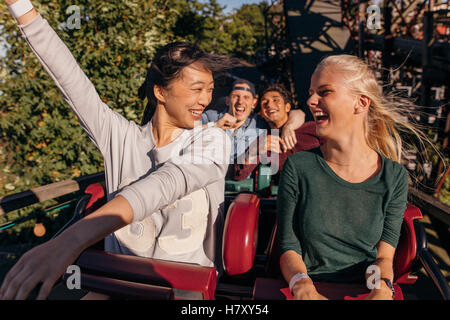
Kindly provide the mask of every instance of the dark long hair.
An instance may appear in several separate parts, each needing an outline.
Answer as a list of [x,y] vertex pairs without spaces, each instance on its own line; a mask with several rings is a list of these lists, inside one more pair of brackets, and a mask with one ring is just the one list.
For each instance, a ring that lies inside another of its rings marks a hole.
[[239,60],[231,57],[210,53],[206,53],[194,44],[183,42],[173,42],[161,48],[157,51],[147,72],[145,81],[139,89],[138,94],[140,99],[147,97],[148,101],[142,119],[141,125],[147,124],[151,119],[155,113],[157,102],[153,89],[156,84],[166,89],[172,81],[180,77],[183,68],[193,63],[198,62],[206,69],[211,71],[214,75],[223,72],[228,69],[235,67],[240,64]]

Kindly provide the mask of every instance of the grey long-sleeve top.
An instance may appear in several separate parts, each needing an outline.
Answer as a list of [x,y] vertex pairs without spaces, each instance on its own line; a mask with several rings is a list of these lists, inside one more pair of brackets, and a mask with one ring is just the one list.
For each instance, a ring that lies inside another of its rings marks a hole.
[[133,208],[134,216],[133,223],[117,231],[105,239],[106,250],[114,252],[192,263],[209,266],[217,265],[220,269],[220,237],[222,228],[224,193],[224,182],[231,145],[228,137],[222,130],[213,128],[185,130],[172,143],[157,149],[152,132],[151,122],[144,126],[140,126],[126,119],[109,108],[100,98],[93,85],[83,72],[66,46],[43,17],[39,15],[26,25],[19,26],[24,38],[43,66],[56,83],[66,101],[77,115],[81,124],[104,157],[105,174],[108,200],[119,194],[125,197]]

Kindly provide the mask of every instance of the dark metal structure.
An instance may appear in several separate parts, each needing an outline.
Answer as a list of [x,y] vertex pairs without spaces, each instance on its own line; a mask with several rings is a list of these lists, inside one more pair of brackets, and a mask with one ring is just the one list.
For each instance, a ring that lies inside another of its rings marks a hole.
[[[341,0],[342,24],[350,30],[352,42],[355,48],[354,52],[378,69],[383,82],[388,84],[387,90],[403,91],[404,95],[413,100],[420,106],[419,110],[412,110],[415,122],[430,129],[433,140],[440,149],[441,153],[448,159],[450,149],[448,144],[450,124],[449,109],[450,57],[450,16],[449,3],[437,0],[388,0],[378,1],[378,6],[373,6],[373,1],[363,0]],[[422,199],[428,194],[438,194],[449,174],[448,167],[444,173],[445,163],[441,160],[434,164],[427,160],[428,168],[420,168],[420,162],[416,161],[423,156],[414,149],[404,158],[405,164],[412,173],[418,176],[418,187],[422,192],[422,196],[415,195],[414,199]],[[444,223],[441,227],[445,234],[439,234],[444,239],[448,239],[448,220],[440,216],[432,215],[437,219],[437,223]],[[375,15],[380,22],[378,26],[374,26]]]

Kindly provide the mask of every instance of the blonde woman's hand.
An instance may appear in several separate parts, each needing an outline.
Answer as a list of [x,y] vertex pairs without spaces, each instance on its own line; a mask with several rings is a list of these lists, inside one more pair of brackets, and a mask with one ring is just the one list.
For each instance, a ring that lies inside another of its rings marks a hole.
[[292,289],[294,298],[294,300],[329,300],[318,292],[315,287],[311,279],[309,278],[304,278],[299,280],[295,283],[295,284]]
[[366,298],[365,300],[393,300],[393,295],[391,290],[386,286],[381,285],[380,289],[373,289],[370,293]]

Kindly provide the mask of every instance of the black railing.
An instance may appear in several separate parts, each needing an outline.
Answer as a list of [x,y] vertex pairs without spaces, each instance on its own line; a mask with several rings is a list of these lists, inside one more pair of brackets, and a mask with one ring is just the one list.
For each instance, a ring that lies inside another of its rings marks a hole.
[[50,184],[14,194],[5,196],[0,198],[0,215],[32,205],[47,200],[53,199],[73,192],[83,191],[89,184],[105,181],[104,172],[97,173],[83,176]]

